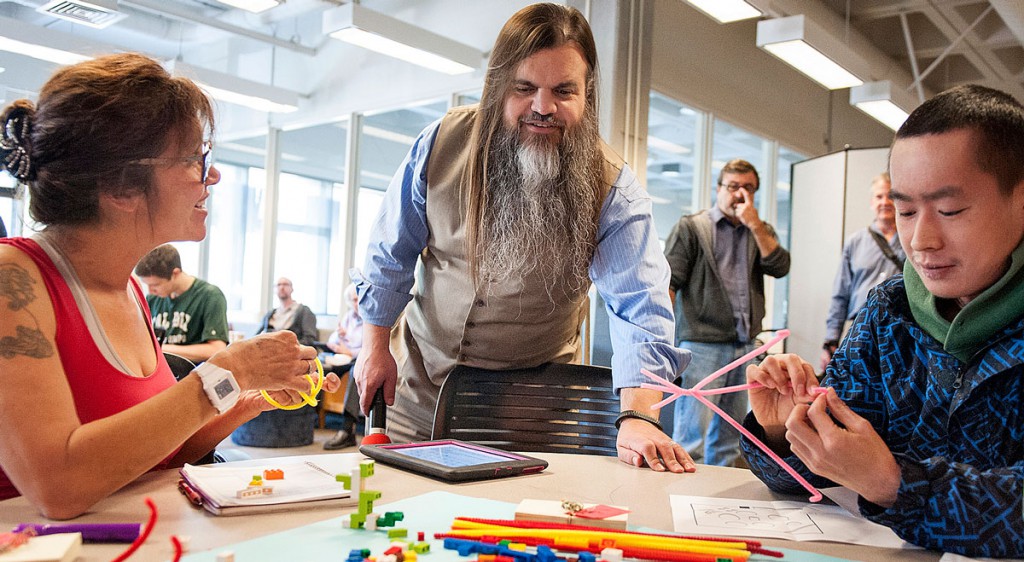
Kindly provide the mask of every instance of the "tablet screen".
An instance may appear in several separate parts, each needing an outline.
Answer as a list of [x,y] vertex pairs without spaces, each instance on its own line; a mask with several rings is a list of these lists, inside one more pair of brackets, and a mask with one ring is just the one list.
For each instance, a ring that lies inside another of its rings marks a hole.
[[458,481],[491,478],[498,478],[523,474],[533,474],[541,471],[549,465],[546,461],[515,453],[508,452],[477,444],[451,439],[444,440],[397,444],[363,445],[359,450],[364,454],[381,462],[448,481]]
[[432,445],[416,446],[391,449],[396,452],[410,456],[421,460],[433,462],[447,467],[463,467],[488,463],[505,461],[513,457],[495,454],[482,450],[465,447],[450,443]]

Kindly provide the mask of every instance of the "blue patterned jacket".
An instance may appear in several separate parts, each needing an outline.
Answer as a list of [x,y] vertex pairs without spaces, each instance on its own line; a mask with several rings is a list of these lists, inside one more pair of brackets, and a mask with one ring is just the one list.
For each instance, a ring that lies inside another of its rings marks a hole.
[[[975,556],[998,557],[1024,557],[1024,518],[1022,514],[1024,456],[1024,319],[1016,321],[994,336],[966,365],[945,351],[940,343],[917,326],[911,314],[901,274],[872,289],[866,307],[859,313],[850,332],[828,366],[823,386],[832,386],[843,401],[871,423],[890,448],[903,472],[896,503],[888,510],[859,498],[860,511],[866,518],[892,528],[901,538],[923,547]],[[742,447],[753,472],[774,491],[806,495],[802,487],[744,437]],[[811,473],[795,455],[785,459],[816,486],[835,485]],[[764,433],[750,413],[744,424],[762,438]]]

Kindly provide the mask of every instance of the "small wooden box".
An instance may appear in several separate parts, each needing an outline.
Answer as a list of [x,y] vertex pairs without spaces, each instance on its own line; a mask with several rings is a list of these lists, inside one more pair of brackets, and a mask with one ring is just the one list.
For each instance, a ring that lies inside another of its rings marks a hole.
[[[563,507],[561,501],[551,500],[545,500],[525,499],[520,502],[516,509],[515,520],[547,522],[625,530],[627,526],[628,512],[604,519],[593,519],[569,515]],[[582,504],[584,509],[591,508],[599,504]],[[620,506],[609,506],[621,509],[628,509]]]

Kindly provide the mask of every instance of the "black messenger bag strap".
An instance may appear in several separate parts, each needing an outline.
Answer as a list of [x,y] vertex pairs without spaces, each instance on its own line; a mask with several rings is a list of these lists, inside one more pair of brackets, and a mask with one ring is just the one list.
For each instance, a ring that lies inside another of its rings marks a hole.
[[903,269],[904,261],[897,257],[889,244],[881,234],[869,228],[868,230],[881,251],[885,256],[887,258],[901,270]]

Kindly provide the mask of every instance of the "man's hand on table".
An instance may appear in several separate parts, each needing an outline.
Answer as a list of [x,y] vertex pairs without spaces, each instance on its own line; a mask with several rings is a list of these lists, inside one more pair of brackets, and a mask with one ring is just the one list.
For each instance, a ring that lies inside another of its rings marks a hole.
[[662,472],[667,470],[674,473],[695,472],[697,467],[683,448],[664,433],[648,422],[636,418],[624,420],[620,427],[617,440],[618,458],[623,462],[639,467],[646,465],[655,471]]
[[[626,418],[621,422],[617,439],[618,458],[623,462],[637,467],[648,466],[653,470],[660,472],[667,471],[678,473],[696,471],[695,463],[681,446],[651,423],[638,418]],[[650,412],[651,416],[657,418],[658,410],[651,410],[650,406],[662,400],[662,392],[655,390],[636,388],[622,388],[621,393],[622,410],[634,410],[645,413]]]

